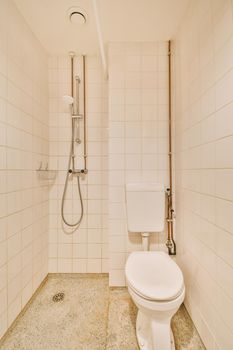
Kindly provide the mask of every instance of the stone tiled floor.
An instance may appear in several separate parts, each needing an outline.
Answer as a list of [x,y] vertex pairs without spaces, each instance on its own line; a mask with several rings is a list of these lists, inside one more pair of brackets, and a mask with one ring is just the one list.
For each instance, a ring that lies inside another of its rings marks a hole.
[[[112,288],[110,291],[109,310],[108,319],[107,350],[139,350],[135,334],[135,328],[137,309],[133,303],[126,289],[127,288]],[[206,350],[184,306],[182,305],[180,309],[173,318],[172,323],[172,327],[174,335],[176,347],[176,350]]]
[[[126,288],[108,288],[108,276],[91,274],[87,275],[83,274],[50,275],[47,281],[37,294],[26,310],[19,318],[0,345],[0,350],[106,350],[137,350],[138,348],[135,332],[135,325],[137,310],[130,298]],[[183,305],[174,318],[172,325],[174,333],[176,345],[176,350],[203,350],[205,349]],[[58,292],[64,292],[65,296],[64,300],[57,303],[52,302],[52,296]]]

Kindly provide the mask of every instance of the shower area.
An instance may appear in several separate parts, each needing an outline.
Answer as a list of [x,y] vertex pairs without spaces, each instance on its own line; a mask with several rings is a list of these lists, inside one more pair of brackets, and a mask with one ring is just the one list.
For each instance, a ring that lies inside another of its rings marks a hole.
[[50,123],[49,128],[49,162],[51,169],[57,169],[57,177],[50,190],[49,237],[49,264],[51,272],[66,272],[73,273],[91,272],[95,273],[107,272],[107,218],[106,206],[107,196],[107,169],[108,165],[107,156],[107,138],[106,131],[108,126],[107,113],[107,94],[106,84],[102,72],[101,62],[98,56],[86,57],[67,53],[67,55],[49,57],[49,99],[50,103],[49,116]]

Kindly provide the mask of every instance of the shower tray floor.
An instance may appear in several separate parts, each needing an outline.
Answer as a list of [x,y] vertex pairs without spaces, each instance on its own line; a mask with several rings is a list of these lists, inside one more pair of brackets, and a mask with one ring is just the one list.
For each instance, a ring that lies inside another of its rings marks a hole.
[[[19,317],[0,344],[0,350],[105,350],[138,350],[135,332],[135,325],[137,310],[131,300],[126,288],[108,288],[108,276],[104,274],[51,274],[26,309]],[[205,349],[191,320],[183,305],[173,319],[173,329],[177,350],[201,350]],[[59,296],[52,299],[58,293],[64,293],[63,297]]]

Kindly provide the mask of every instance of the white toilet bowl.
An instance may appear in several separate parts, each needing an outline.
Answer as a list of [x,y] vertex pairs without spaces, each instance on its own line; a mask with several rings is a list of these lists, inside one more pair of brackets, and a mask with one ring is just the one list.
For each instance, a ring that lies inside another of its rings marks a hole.
[[129,257],[126,264],[125,269],[126,278],[129,292],[138,309],[136,329],[137,337],[140,349],[147,350],[170,350],[175,348],[173,336],[170,324],[172,316],[176,313],[184,299],[185,294],[185,290],[182,272],[176,263],[164,252],[150,252],[144,251],[142,252],[133,252]]

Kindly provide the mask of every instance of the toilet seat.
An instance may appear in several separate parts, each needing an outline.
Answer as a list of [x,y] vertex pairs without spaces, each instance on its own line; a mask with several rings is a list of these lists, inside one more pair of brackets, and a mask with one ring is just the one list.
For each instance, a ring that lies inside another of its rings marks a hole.
[[181,295],[184,289],[184,282],[182,272],[176,263],[164,252],[146,252],[133,252],[129,257],[126,264],[125,270],[128,286],[138,295],[143,298],[148,300],[162,302],[174,300]]

